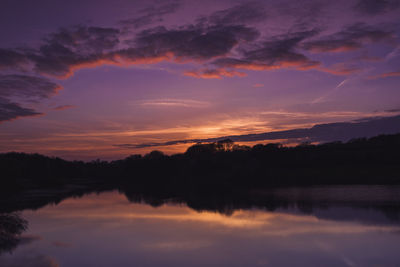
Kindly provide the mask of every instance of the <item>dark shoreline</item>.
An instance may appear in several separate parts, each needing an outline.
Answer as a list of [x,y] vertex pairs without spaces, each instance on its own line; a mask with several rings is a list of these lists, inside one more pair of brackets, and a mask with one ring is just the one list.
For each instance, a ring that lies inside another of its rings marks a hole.
[[91,162],[67,161],[57,158],[52,158],[36,154],[12,153],[0,154],[0,168],[3,174],[0,183],[0,212],[11,212],[26,209],[36,209],[51,203],[57,203],[68,197],[81,196],[88,193],[115,190],[125,193],[128,199],[157,206],[172,200],[186,204],[198,210],[207,209],[229,214],[227,207],[247,208],[253,205],[266,207],[280,199],[262,196],[258,193],[281,188],[299,187],[310,188],[318,186],[357,185],[400,185],[400,134],[379,136],[368,139],[358,139],[345,143],[337,142],[318,145],[303,144],[296,147],[284,147],[279,144],[257,145],[250,147],[235,145],[231,140],[225,140],[214,143],[197,144],[189,148],[185,153],[168,156],[156,150],[144,156],[133,155],[125,159],[111,162],[95,161]]

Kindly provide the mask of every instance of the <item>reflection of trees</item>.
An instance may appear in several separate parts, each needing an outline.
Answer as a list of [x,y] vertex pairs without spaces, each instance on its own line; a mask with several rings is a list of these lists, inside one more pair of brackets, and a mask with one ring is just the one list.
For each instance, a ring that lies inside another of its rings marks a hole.
[[[382,225],[400,223],[400,204],[396,200],[389,197],[385,200],[378,201],[374,200],[363,200],[362,195],[357,197],[358,192],[356,187],[353,187],[353,200],[348,200],[339,198],[324,199],[312,198],[307,194],[312,194],[305,188],[297,188],[297,193],[284,195],[285,188],[280,188],[272,189],[267,192],[235,191],[228,192],[220,191],[213,191],[209,190],[207,193],[194,190],[190,191],[160,192],[135,188],[126,186],[118,190],[124,193],[129,201],[135,203],[144,203],[156,207],[169,203],[186,205],[190,208],[199,212],[206,211],[217,212],[229,216],[233,214],[236,210],[244,210],[259,209],[272,212],[277,211],[283,211],[312,215],[318,218],[339,221],[356,221],[367,224]],[[390,187],[386,188],[390,193]],[[330,190],[321,188],[318,190]]]
[[400,184],[399,174],[400,170],[400,134],[387,136],[380,136],[369,139],[358,139],[345,143],[337,142],[317,145],[305,144],[294,147],[285,147],[279,144],[256,145],[252,147],[236,145],[229,139],[207,143],[199,143],[189,147],[185,153],[168,156],[159,151],[154,151],[144,156],[133,155],[125,159],[109,162],[96,161],[90,162],[68,161],[34,154],[14,153],[0,154],[0,168],[5,179],[0,182],[0,212],[12,212],[27,209],[37,209],[51,203],[57,204],[65,198],[116,189],[125,194],[131,202],[143,202],[156,207],[168,202],[181,203],[198,211],[214,211],[228,215],[238,209],[262,208],[271,211],[279,209],[293,209],[308,214],[315,214],[317,210],[327,209],[331,207],[343,207],[380,210],[391,220],[400,223],[400,197],[389,197],[398,191],[388,190],[388,199],[380,201],[356,199],[347,202],[347,196],[342,199],[308,199],[307,194],[293,197],[278,194],[279,188],[296,187],[308,188],[314,186],[386,184],[387,185]]
[[0,254],[4,252],[11,252],[17,247],[21,240],[20,235],[27,229],[28,223],[27,221],[20,217],[19,213],[2,213],[0,216]]

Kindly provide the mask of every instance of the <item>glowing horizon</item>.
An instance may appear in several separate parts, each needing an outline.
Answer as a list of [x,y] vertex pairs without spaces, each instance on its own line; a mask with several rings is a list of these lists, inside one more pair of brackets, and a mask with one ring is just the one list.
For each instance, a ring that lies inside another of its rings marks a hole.
[[398,19],[400,5],[395,1],[340,0],[330,3],[314,0],[301,1],[240,1],[234,4],[229,1],[207,1],[200,3],[191,0],[154,2],[117,0],[111,7],[108,1],[100,1],[94,5],[89,1],[83,1],[79,5],[65,2],[58,5],[42,0],[34,3],[28,1],[24,4],[7,1],[1,9],[0,44],[0,153],[14,151],[42,154],[70,159],[116,159],[157,149],[169,154],[183,152],[190,143],[165,146],[123,148],[120,144],[164,143],[179,140],[204,139],[235,135],[255,134],[311,127],[318,124],[351,121],[375,117],[388,117],[400,114],[399,65],[400,49]]

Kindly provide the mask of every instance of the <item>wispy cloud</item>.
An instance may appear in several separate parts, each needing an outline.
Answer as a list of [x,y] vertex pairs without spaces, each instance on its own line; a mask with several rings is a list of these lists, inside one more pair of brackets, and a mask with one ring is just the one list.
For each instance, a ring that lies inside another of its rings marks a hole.
[[382,14],[387,12],[392,11],[400,7],[400,2],[396,0],[358,0],[358,1],[354,7],[355,10],[363,14],[371,16],[371,15],[375,15]]
[[74,105],[61,105],[56,107],[55,107],[52,109],[59,111],[69,109],[77,107]]
[[45,78],[41,77],[25,75],[19,75],[15,74],[5,75],[0,74],[0,122],[8,121],[23,117],[42,115],[42,113],[36,111],[31,108],[26,108],[22,106],[21,101],[31,101],[35,102],[44,99],[46,99],[56,94],[62,87],[55,83]]
[[163,20],[163,16],[176,12],[181,5],[181,1],[172,1],[174,2],[167,3],[160,6],[150,6],[146,8],[139,10],[137,16],[127,19],[121,20],[120,23],[125,26],[132,27],[136,29],[149,25],[153,23],[162,22]]
[[385,30],[378,28],[362,23],[357,23],[346,27],[342,30],[332,35],[323,37],[318,40],[309,41],[303,44],[303,48],[309,51],[317,53],[326,52],[346,52],[362,48],[364,44],[380,42],[387,41],[387,42],[394,41],[395,35],[393,31],[389,30]]
[[313,142],[346,141],[358,137],[369,137],[381,134],[392,134],[400,132],[400,116],[393,117],[380,117],[366,118],[360,121],[345,122],[322,124],[317,124],[310,128],[303,128],[280,131],[252,134],[239,135],[223,136],[214,138],[198,139],[175,140],[166,142],[156,143],[124,144],[117,144],[113,146],[121,148],[134,149],[149,147],[165,146],[181,144],[204,142],[214,142],[225,139],[230,139],[236,142],[245,142],[269,140],[285,140],[290,139],[305,140]]
[[392,72],[388,72],[376,75],[369,76],[368,78],[371,79],[376,79],[392,77],[400,77],[400,71],[396,71]]
[[136,102],[138,104],[145,107],[167,107],[165,108],[171,107],[175,107],[196,108],[202,108],[209,107],[211,103],[204,101],[195,100],[189,99],[170,99],[166,98],[168,99],[156,99],[144,100]]

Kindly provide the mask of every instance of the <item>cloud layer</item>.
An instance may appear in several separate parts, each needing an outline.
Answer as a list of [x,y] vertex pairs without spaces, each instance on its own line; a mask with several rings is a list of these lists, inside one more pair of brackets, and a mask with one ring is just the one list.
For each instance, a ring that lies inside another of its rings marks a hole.
[[311,41],[304,43],[303,48],[309,51],[318,53],[325,52],[345,52],[355,50],[362,48],[365,44],[386,41],[393,41],[395,37],[393,32],[388,30],[382,29],[367,25],[363,23],[358,23],[351,25],[336,33],[328,36],[323,37],[317,40]]
[[[0,73],[1,121],[41,114],[33,109],[23,107],[23,101],[39,101],[50,97],[56,93],[61,87],[48,79],[67,79],[79,69],[106,65],[125,66],[137,64],[151,64],[166,62],[183,65],[184,70],[178,70],[185,76],[203,79],[218,79],[248,76],[250,71],[271,71],[281,69],[288,69],[300,71],[314,70],[335,75],[356,75],[367,68],[354,59],[350,62],[338,56],[338,60],[327,59],[332,53],[339,54],[365,50],[372,44],[394,46],[398,43],[395,23],[378,24],[372,21],[362,22],[352,19],[346,24],[330,27],[322,23],[323,9],[325,5],[313,0],[306,2],[307,10],[290,7],[285,7],[281,4],[271,5],[261,1],[252,1],[226,7],[193,17],[190,22],[169,24],[163,19],[178,12],[185,6],[183,1],[174,1],[139,9],[135,16],[120,20],[113,26],[96,26],[81,24],[69,27],[63,27],[42,37],[40,43],[35,46],[0,48]],[[383,16],[399,7],[398,0],[357,0],[352,3],[348,12],[378,16]],[[378,78],[397,77],[397,70],[370,77]]]
[[385,13],[391,10],[399,8],[400,4],[400,1],[396,0],[359,0],[354,7],[355,10],[363,14],[370,15],[376,15]]
[[[318,24],[306,26],[297,24],[276,34],[265,34],[265,27],[259,26],[260,22],[266,23],[269,17],[265,7],[259,2],[248,2],[214,12],[207,16],[202,16],[196,19],[193,24],[188,24],[171,27],[151,25],[162,21],[163,16],[177,11],[181,6],[177,1],[157,7],[150,7],[140,11],[137,17],[121,21],[123,28],[113,27],[98,27],[82,25],[60,29],[56,32],[49,34],[38,48],[12,49],[0,48],[0,69],[14,70],[29,69],[39,74],[62,78],[67,78],[80,68],[90,68],[106,64],[124,66],[132,64],[151,64],[163,61],[171,61],[177,63],[193,62],[199,64],[199,70],[186,72],[191,76],[202,78],[216,78],[238,76],[233,70],[273,70],[283,68],[302,70],[314,69],[322,71],[327,69],[319,67],[325,62],[310,58],[307,52],[317,53],[354,51],[372,43],[383,42],[395,42],[395,34],[391,29],[361,23],[348,25],[336,32],[325,36]],[[392,6],[391,2],[361,1],[355,6],[357,10],[375,5]],[[139,31],[127,31],[126,27],[135,29],[147,26]],[[331,74],[344,75],[348,73],[333,72]]]
[[30,108],[25,108],[15,101],[25,100],[32,101],[36,101],[50,97],[57,93],[61,88],[60,86],[44,78],[24,75],[0,75],[0,123],[22,117],[41,115],[42,113],[36,111]]
[[41,113],[29,108],[24,108],[22,107],[18,104],[10,101],[4,98],[0,98],[0,123],[6,121],[8,121],[22,117],[26,117],[40,115],[43,113]]

